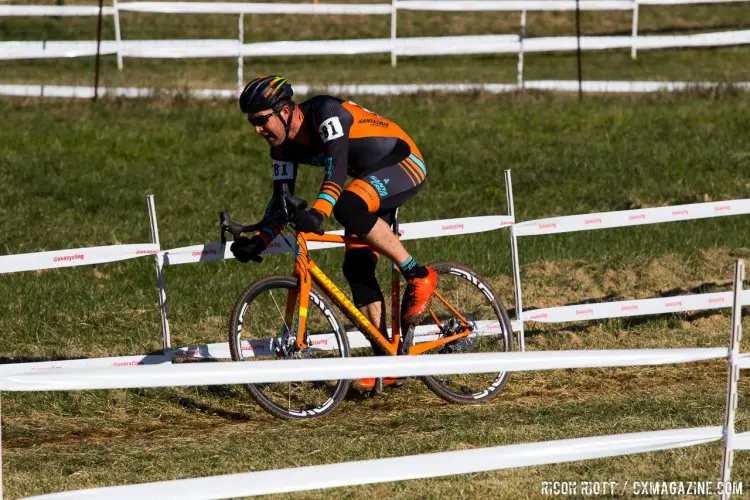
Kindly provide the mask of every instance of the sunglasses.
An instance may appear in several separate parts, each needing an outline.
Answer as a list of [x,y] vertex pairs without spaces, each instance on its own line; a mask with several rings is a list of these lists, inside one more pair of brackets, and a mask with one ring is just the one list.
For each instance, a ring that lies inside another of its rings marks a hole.
[[261,115],[256,117],[252,117],[248,116],[248,120],[252,126],[263,126],[267,123],[269,119],[277,113],[277,111],[273,111],[270,113],[265,115]]

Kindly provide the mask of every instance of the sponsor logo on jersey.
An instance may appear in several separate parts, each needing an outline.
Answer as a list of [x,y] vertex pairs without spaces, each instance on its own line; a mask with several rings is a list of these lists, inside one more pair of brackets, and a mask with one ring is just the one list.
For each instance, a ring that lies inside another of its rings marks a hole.
[[358,124],[367,124],[372,126],[385,128],[389,127],[389,123],[380,120],[369,118],[363,118],[359,120],[358,119]]
[[370,176],[370,183],[376,190],[381,197],[385,197],[389,194],[385,185],[381,180],[374,176]]

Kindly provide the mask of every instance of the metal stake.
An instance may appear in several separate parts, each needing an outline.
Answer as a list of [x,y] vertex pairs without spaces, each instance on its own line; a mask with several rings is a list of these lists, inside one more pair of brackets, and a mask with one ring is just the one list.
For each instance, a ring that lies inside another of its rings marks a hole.
[[[162,322],[162,328],[163,350],[165,354],[171,347],[170,327],[168,317],[168,306],[163,269],[164,263],[164,257],[161,250],[155,254],[156,279],[156,283],[158,291],[159,309]],[[150,220],[151,236],[152,243],[160,246],[159,236],[155,208],[154,194],[147,197],[147,202]]]
[[519,347],[519,351],[525,351],[524,325],[523,318],[523,311],[520,274],[520,269],[518,251],[517,237],[515,233],[515,215],[512,186],[511,171],[506,169],[504,172],[505,176],[506,196],[509,214],[513,218],[514,223],[510,228],[510,240],[514,289],[514,294],[516,318],[520,325],[520,330],[518,335]]

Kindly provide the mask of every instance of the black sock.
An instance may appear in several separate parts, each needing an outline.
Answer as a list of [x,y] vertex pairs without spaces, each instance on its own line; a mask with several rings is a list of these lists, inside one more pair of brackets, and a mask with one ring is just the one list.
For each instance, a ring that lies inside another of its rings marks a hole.
[[416,278],[422,278],[427,277],[428,273],[427,269],[423,266],[417,264],[417,262],[410,255],[409,258],[402,264],[399,267],[406,280],[410,280]]

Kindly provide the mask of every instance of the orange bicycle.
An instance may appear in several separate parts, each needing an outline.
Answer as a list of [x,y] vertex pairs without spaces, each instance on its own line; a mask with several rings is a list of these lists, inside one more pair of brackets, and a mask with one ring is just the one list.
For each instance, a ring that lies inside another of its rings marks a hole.
[[[295,268],[292,276],[271,276],[255,281],[240,295],[233,308],[227,337],[233,361],[257,362],[264,360],[351,357],[350,339],[330,302],[334,302],[368,340],[390,355],[415,355],[424,353],[485,352],[512,351],[512,330],[507,312],[489,283],[467,267],[451,262],[429,264],[441,275],[429,311],[419,325],[409,327],[403,334],[400,330],[400,274],[396,265],[392,265],[391,324],[390,338],[382,334],[354,305],[314,262],[308,251],[308,242],[342,243],[362,240],[340,235],[295,232]],[[287,382],[245,385],[250,396],[265,410],[278,417],[288,419],[319,417],[332,411],[341,403],[351,385],[349,379],[311,382]],[[426,376],[421,379],[436,395],[448,401],[458,403],[477,403],[495,398],[509,379],[509,371],[499,373]],[[289,222],[297,211],[305,208],[307,204],[284,188],[280,212],[273,217],[273,222]],[[226,212],[220,215],[221,242],[226,244],[225,233],[230,232],[236,238],[244,232],[256,231],[262,224],[243,226],[232,221]],[[398,235],[398,221],[394,216],[394,231]]]

